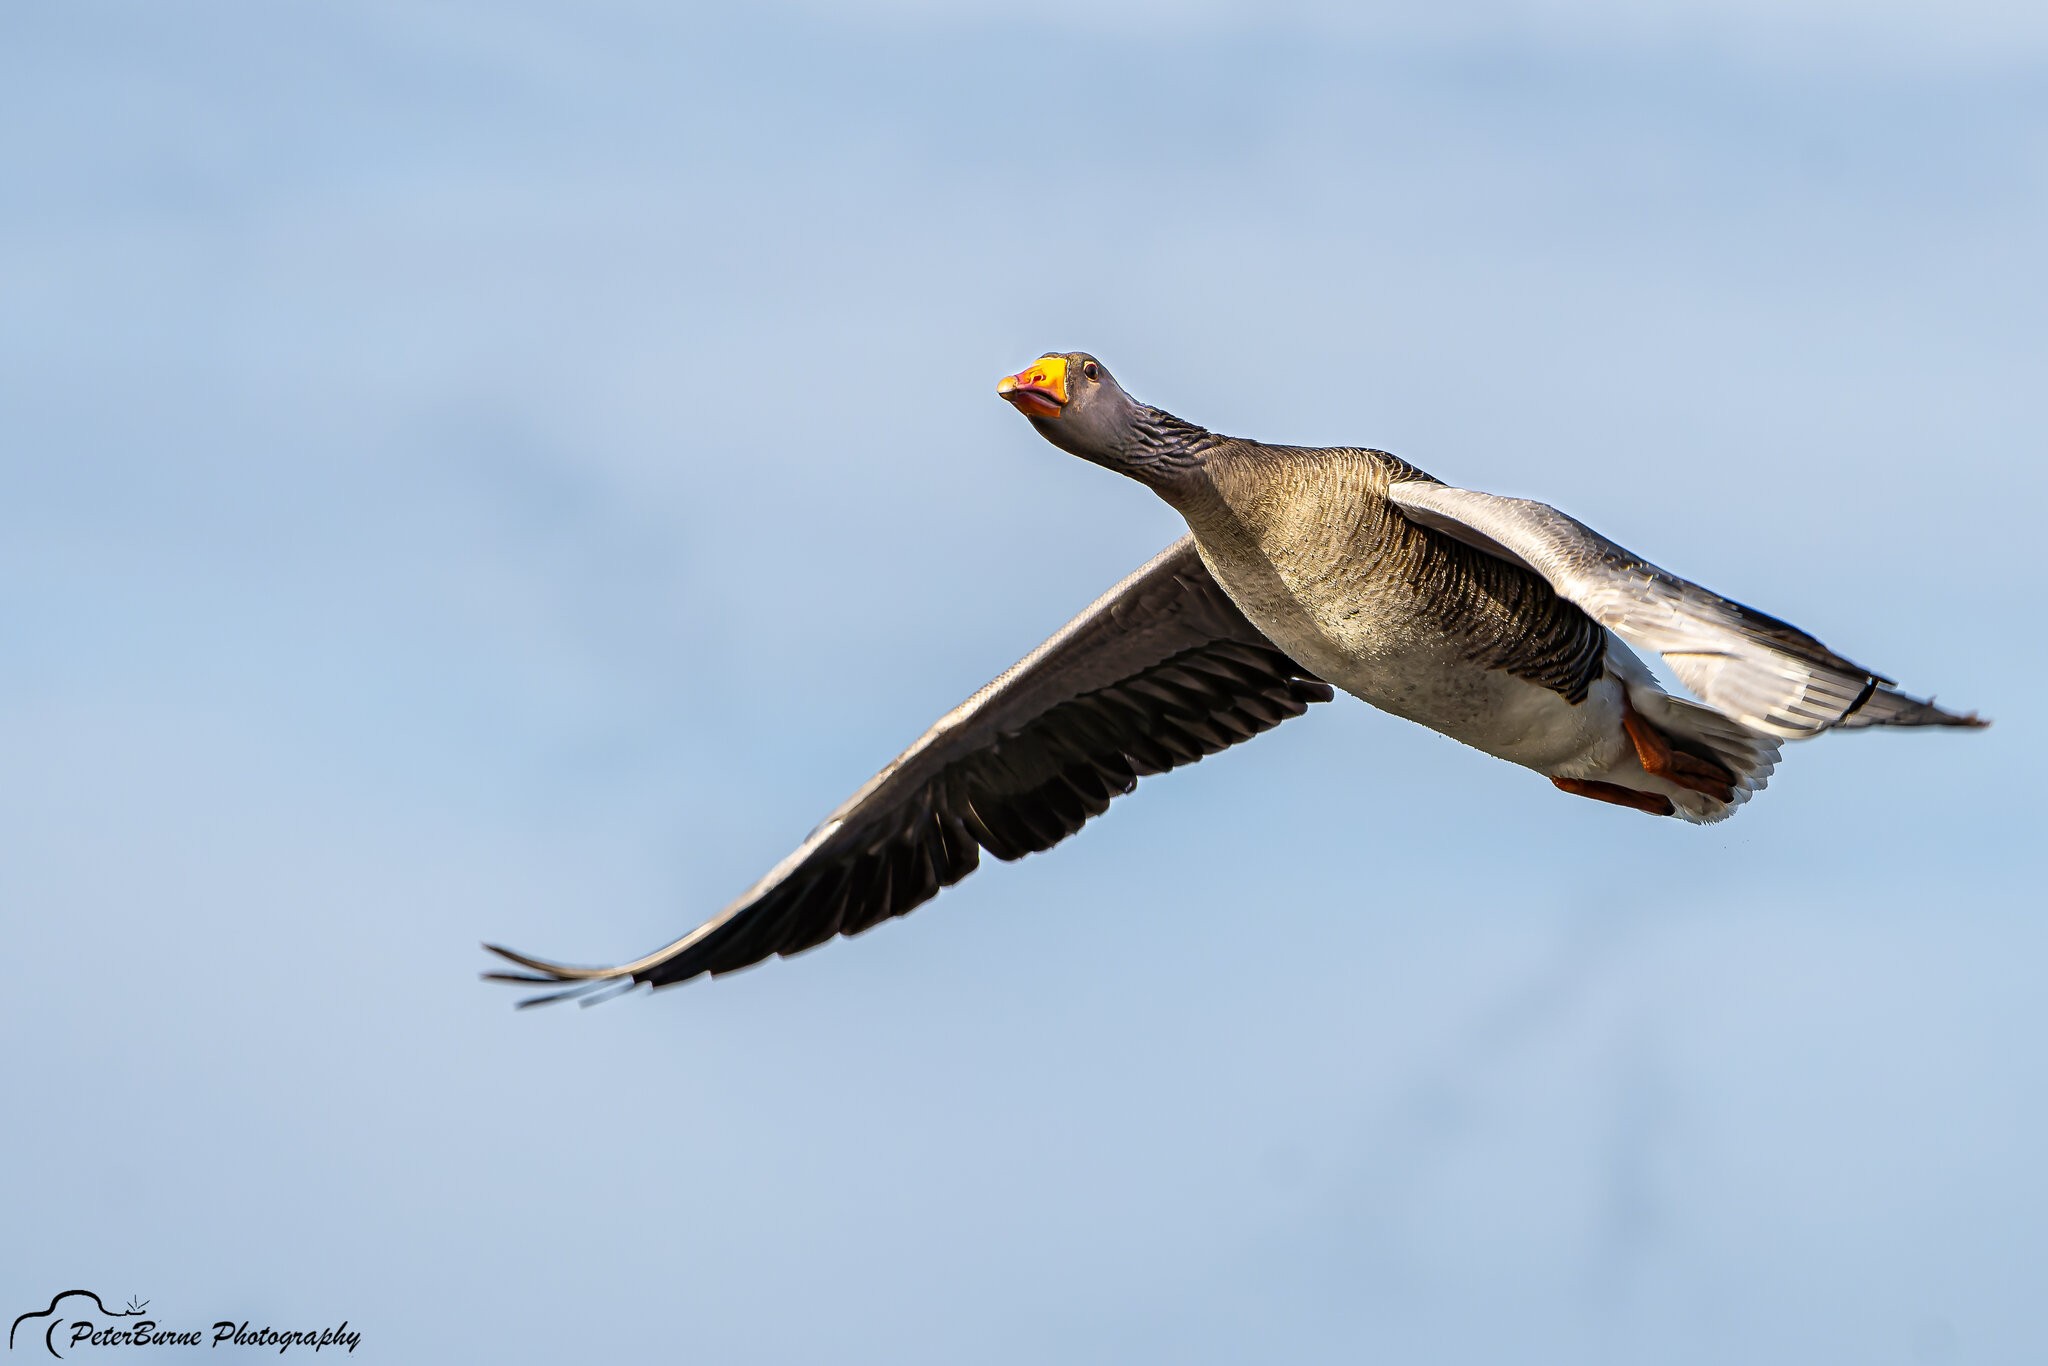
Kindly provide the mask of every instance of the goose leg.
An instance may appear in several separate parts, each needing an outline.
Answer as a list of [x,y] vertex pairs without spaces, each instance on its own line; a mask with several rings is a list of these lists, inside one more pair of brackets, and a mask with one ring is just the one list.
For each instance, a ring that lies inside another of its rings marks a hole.
[[1653,727],[1638,714],[1624,691],[1623,700],[1623,727],[1636,749],[1639,760],[1646,773],[1662,777],[1678,786],[1709,795],[1722,802],[1731,802],[1734,796],[1734,775],[1720,764],[1676,749],[1667,737]]
[[1599,801],[1630,807],[1653,815],[1671,816],[1675,809],[1670,799],[1662,794],[1643,792],[1618,784],[1595,780],[1553,777],[1552,781],[1555,786],[1566,792]]

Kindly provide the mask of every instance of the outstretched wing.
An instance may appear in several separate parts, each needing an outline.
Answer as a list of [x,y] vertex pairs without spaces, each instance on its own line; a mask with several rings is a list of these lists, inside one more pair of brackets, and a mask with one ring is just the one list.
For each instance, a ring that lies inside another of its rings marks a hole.
[[1531,570],[1546,579],[1555,591],[1630,643],[1662,654],[1685,685],[1708,703],[1751,729],[1786,739],[1807,738],[1828,729],[1876,726],[1982,726],[1974,715],[1958,715],[1893,690],[1888,679],[1837,654],[1806,632],[1663,571],[1546,504],[1467,490],[1424,479],[1394,482],[1388,496],[1409,519]]
[[615,968],[570,967],[486,945],[531,972],[485,974],[499,981],[573,985],[522,1003],[535,1004],[614,985],[666,985],[791,954],[908,912],[973,871],[983,849],[1005,861],[1052,847],[1133,788],[1138,778],[1189,763],[1269,729],[1334,694],[1262,635],[1217,586],[1186,536],[1120,583],[1035,650],[942,719],[828,817],[799,847],[725,910],[665,948]]

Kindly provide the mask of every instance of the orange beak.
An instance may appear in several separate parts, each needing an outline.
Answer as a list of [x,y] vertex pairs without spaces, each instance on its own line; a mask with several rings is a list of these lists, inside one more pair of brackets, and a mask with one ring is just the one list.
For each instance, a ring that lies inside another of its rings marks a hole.
[[1068,398],[1066,386],[1067,360],[1061,356],[1045,356],[1016,374],[1002,379],[997,386],[998,395],[1030,417],[1058,418]]

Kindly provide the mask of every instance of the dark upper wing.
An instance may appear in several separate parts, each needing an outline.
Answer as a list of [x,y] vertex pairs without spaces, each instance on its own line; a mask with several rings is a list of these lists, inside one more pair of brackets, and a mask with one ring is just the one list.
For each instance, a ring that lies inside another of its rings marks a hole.
[[976,868],[981,849],[1007,860],[1052,847],[1133,787],[1138,778],[1189,763],[1271,728],[1334,694],[1259,633],[1217,586],[1187,536],[1125,579],[1030,654],[942,719],[828,817],[808,839],[735,902],[679,940],[636,961],[609,968],[569,967],[486,946],[533,972],[486,974],[500,981],[579,984],[523,1003],[534,1004],[616,983],[665,985],[802,951],[838,934],[851,935],[917,907]]
[[1712,706],[1753,730],[1789,739],[1805,738],[1829,729],[1889,725],[1982,725],[1975,716],[1956,715],[1886,687],[1892,681],[1851,662],[1800,629],[1661,570],[1544,503],[1465,490],[1429,480],[1395,481],[1388,496],[1409,519],[1540,574],[1557,593],[1632,644],[1661,653],[1684,684]]

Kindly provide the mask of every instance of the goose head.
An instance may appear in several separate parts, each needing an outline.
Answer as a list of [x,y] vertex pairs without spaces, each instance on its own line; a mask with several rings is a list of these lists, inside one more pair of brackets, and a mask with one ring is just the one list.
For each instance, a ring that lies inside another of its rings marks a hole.
[[1132,398],[1099,360],[1085,352],[1047,353],[1022,370],[999,381],[996,393],[1025,415],[1035,429],[1055,446],[1089,461],[1151,484],[1196,465],[1210,435],[1201,429]]

